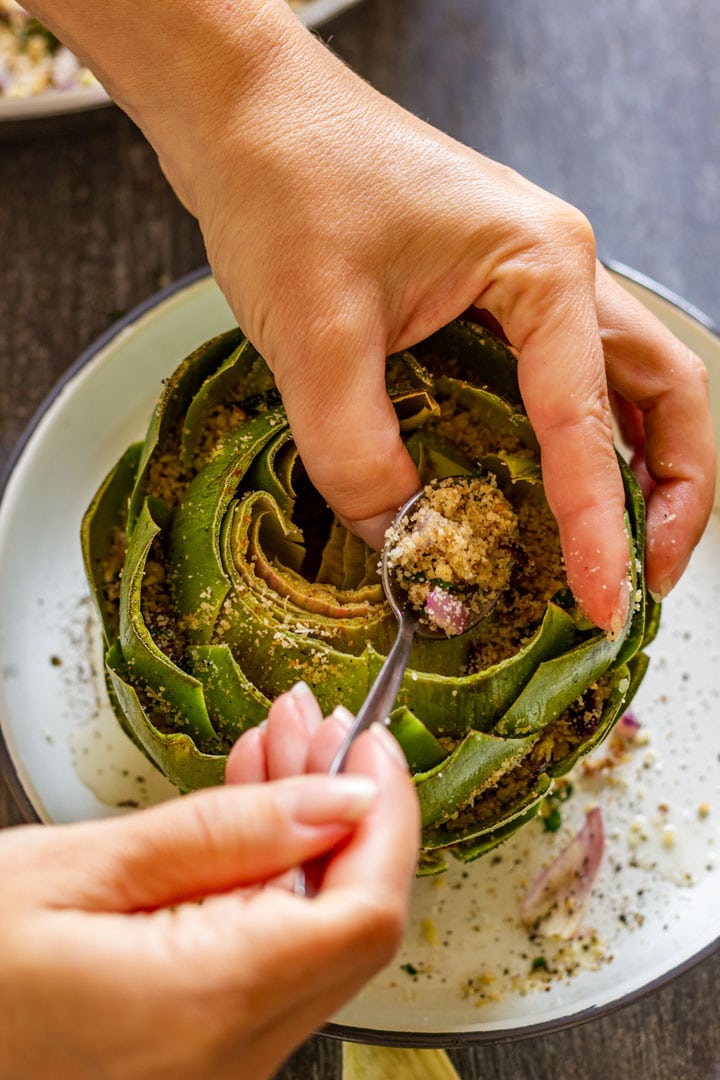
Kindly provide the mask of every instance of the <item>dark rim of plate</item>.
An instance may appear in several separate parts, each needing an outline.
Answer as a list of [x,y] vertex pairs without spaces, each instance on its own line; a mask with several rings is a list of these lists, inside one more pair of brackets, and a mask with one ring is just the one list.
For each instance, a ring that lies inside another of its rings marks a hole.
[[[482,1030],[432,1031],[399,1031],[358,1027],[330,1022],[319,1032],[333,1039],[393,1047],[422,1048],[456,1048],[479,1043],[496,1044],[554,1033],[613,1013],[648,996],[687,972],[716,952],[720,946],[720,936],[688,959],[645,985],[614,1001],[584,1009],[560,1018],[524,1026]],[[17,444],[0,478],[0,503],[10,478],[42,418],[74,376],[117,336],[163,302],[210,275],[210,267],[204,266],[184,276],[135,307],[92,343],[67,370],[32,418]],[[720,326],[698,309],[648,277],[618,262],[610,260],[603,264],[615,274],[643,287],[687,315],[720,339]],[[0,729],[0,769],[23,817],[28,823],[40,823],[41,819],[21,781]]]

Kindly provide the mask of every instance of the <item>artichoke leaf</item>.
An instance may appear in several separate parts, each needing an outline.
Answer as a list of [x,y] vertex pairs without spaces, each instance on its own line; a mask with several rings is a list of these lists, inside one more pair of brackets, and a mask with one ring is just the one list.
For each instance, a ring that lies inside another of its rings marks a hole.
[[535,741],[535,737],[503,739],[489,734],[471,731],[444,761],[430,771],[415,776],[423,827],[436,826],[457,816],[458,810],[476,798],[482,791],[496,786],[501,777],[521,761]]
[[121,707],[134,739],[167,778],[182,792],[221,784],[224,779],[226,757],[215,752],[207,753],[200,751],[192,735],[182,732],[161,733],[154,725],[151,714],[143,705],[134,684],[128,673],[119,643],[115,644],[106,656],[106,670],[112,686],[113,694]]
[[435,736],[462,737],[468,730],[491,731],[496,723],[507,711],[544,661],[564,653],[573,642],[575,631],[573,618],[556,604],[550,603],[541,624],[528,643],[512,656],[498,664],[470,675],[457,676],[440,674],[414,669],[407,673],[403,681],[400,697],[405,693],[413,708]]
[[193,645],[186,651],[185,658],[190,674],[202,684],[205,702],[214,728],[224,745],[228,747],[245,731],[263,721],[267,716],[271,701],[256,688],[235,660],[228,645]]
[[145,623],[142,612],[143,581],[148,554],[159,529],[145,502],[129,541],[121,584],[120,611],[120,645],[127,670],[152,699],[155,707],[168,727],[189,735],[208,750],[217,748],[217,738],[208,715],[201,684],[176,665],[156,644]]
[[390,718],[389,729],[400,745],[406,757],[410,770],[414,773],[421,773],[429,771],[446,759],[449,753],[429,731],[418,717],[407,708],[403,707],[393,710]]
[[610,640],[605,634],[599,634],[569,651],[542,663],[523,690],[493,728],[495,734],[505,737],[519,737],[541,731],[578,699],[608,668],[617,654],[620,643]]
[[[229,351],[223,363],[207,377],[189,402],[183,423],[180,448],[180,459],[187,469],[192,467],[208,421],[214,409],[226,405],[228,401],[246,399],[249,393],[260,393],[274,388],[274,381],[267,366],[249,341],[243,338],[236,348]],[[258,369],[265,377],[257,379]],[[252,391],[248,385],[251,379],[254,385]]]
[[200,346],[183,361],[166,383],[154,411],[143,446],[135,486],[132,492],[128,514],[128,532],[131,532],[145,500],[149,470],[154,456],[167,446],[176,444],[176,429],[183,420],[191,402],[206,380],[243,341],[242,332],[236,328],[219,335]]
[[190,483],[175,513],[170,540],[170,580],[183,627],[193,643],[201,644],[209,641],[222,604],[230,588],[230,581],[223,567],[220,555],[220,534],[224,517],[240,482],[253,458],[271,439],[282,420],[277,414],[268,414],[252,420],[240,431],[232,433],[216,455]]
[[368,596],[373,604],[380,604],[384,602],[384,596],[378,577],[378,555],[356,536],[347,530],[337,519],[333,519],[327,541],[323,549],[320,564],[313,584],[319,586],[341,582],[340,588],[345,591],[371,589],[372,591]]
[[114,569],[114,555],[120,534],[124,537],[128,499],[137,475],[139,462],[143,444],[139,442],[130,446],[104,480],[84,516],[81,527],[81,543],[86,573],[91,586],[101,620],[106,645],[110,644],[119,634],[119,622],[116,606],[108,602],[106,587],[110,571]]
[[540,790],[536,799],[522,813],[492,830],[471,839],[458,842],[451,850],[454,857],[467,864],[481,857],[508,839],[537,816],[545,793],[548,789],[549,785]]
[[[491,787],[485,795],[486,799],[491,797],[494,808],[493,813],[486,813],[474,820],[461,817],[456,821],[452,819],[424,831],[422,842],[425,850],[434,850],[451,847],[454,853],[456,845],[474,847],[488,843],[501,832],[504,840],[520,828],[528,819],[537,813],[544,797],[553,782],[550,775],[543,772],[528,772],[528,777],[534,777],[531,782],[525,777],[517,777],[521,781],[513,791],[512,768],[504,775],[508,782],[507,790],[500,791]],[[523,769],[522,760],[515,768]]]
[[[262,453],[258,454],[249,466],[242,483],[243,491],[265,492],[271,496],[286,515],[290,519],[296,496],[293,481],[293,472],[299,460],[296,447],[289,428],[285,426],[264,448]],[[301,535],[300,530],[296,529],[297,535]]]
[[517,373],[517,360],[507,347],[494,335],[479,325],[469,320],[457,320],[436,332],[413,348],[414,355],[436,375],[441,374],[454,365],[459,368],[460,377],[493,389],[495,393],[517,408],[523,408]]
[[439,401],[450,400],[467,410],[475,417],[478,426],[497,436],[511,436],[518,439],[526,448],[538,452],[537,440],[526,414],[515,409],[506,400],[487,390],[443,375],[436,380],[436,389]]

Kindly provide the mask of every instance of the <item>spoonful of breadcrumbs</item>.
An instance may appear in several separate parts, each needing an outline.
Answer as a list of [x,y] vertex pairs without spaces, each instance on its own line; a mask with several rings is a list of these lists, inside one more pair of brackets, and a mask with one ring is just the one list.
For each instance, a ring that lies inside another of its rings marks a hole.
[[386,723],[395,701],[415,635],[433,638],[447,638],[468,632],[490,613],[509,584],[515,559],[514,553],[519,527],[513,507],[497,487],[494,475],[452,476],[430,482],[403,506],[387,531],[380,566],[384,591],[399,624],[397,638],[331,767],[331,773],[342,771],[349,748],[357,735],[376,721]]
[[514,551],[519,526],[514,510],[497,486],[495,476],[453,476],[431,482],[404,506],[387,532],[382,558],[383,585],[389,601],[399,620],[409,612],[419,621],[418,632],[427,636],[456,636],[470,630],[488,615],[509,583],[515,559]]

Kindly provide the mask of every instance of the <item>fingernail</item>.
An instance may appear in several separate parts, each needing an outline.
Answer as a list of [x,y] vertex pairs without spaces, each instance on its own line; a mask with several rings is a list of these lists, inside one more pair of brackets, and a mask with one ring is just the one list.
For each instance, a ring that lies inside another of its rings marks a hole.
[[290,694],[294,697],[300,700],[309,696],[314,697],[311,689],[302,679],[292,686],[288,692]]
[[406,771],[408,768],[408,762],[399,744],[383,724],[376,722],[371,725],[369,730],[373,736],[380,744],[386,752],[396,763],[401,765]]
[[345,731],[349,731],[354,723],[355,718],[351,712],[345,707],[341,705],[337,705],[333,710],[331,717],[338,722]]
[[653,600],[659,603],[665,600],[674,587],[673,579],[667,578],[660,583],[659,590],[648,590]]
[[371,547],[378,550],[383,546],[385,533],[395,518],[397,511],[389,510],[371,518],[360,520],[350,520],[339,517],[345,527],[363,540]]
[[322,713],[315,697],[310,687],[303,681],[299,681],[287,692],[300,716],[308,735],[314,734],[322,720]]
[[297,823],[309,825],[320,825],[335,822],[355,822],[365,815],[376,800],[378,792],[377,784],[371,777],[360,774],[343,774],[335,777],[316,776],[309,778],[303,778],[303,782],[288,786],[284,795],[288,809]]
[[624,628],[627,621],[629,611],[630,603],[631,582],[627,579],[622,581],[618,590],[615,607],[608,634],[611,640],[616,641],[620,636]]

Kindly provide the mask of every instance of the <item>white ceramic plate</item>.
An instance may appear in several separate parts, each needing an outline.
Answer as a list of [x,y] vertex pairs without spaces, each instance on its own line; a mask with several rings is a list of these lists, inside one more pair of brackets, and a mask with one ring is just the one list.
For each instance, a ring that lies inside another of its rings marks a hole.
[[[85,87],[79,87],[67,90],[47,90],[39,94],[24,98],[0,97],[0,121],[25,120],[84,111],[110,104],[110,99],[102,86],[96,84]],[[318,27],[356,4],[360,0],[307,0],[303,3],[299,1],[296,12],[302,24],[312,28]]]
[[[330,1024],[329,1034],[387,1044],[447,1044],[530,1034],[563,1026],[618,1006],[677,973],[717,947],[720,900],[720,724],[720,511],[718,507],[680,588],[668,599],[648,676],[633,707],[647,738],[607,780],[577,780],[573,796],[563,807],[563,830],[552,836],[535,823],[492,855],[464,869],[458,863],[445,878],[417,882],[410,926],[400,957]],[[80,517],[99,483],[128,443],[142,436],[163,379],[190,350],[234,321],[212,279],[202,273],[185,280],[135,311],[83,356],[34,422],[8,476],[0,508],[0,728],[5,739],[7,776],[26,815],[48,822],[68,822],[120,813],[173,795],[172,789],[122,735],[105,698],[97,628],[85,581],[78,538]],[[581,824],[587,804],[602,805],[608,846],[585,920],[604,944],[558,959],[556,942],[531,942],[516,919],[523,888]],[[704,359],[710,372],[715,421],[720,427],[720,342],[701,315],[624,273],[619,279]],[[538,965],[540,956],[559,973],[552,979]]]

